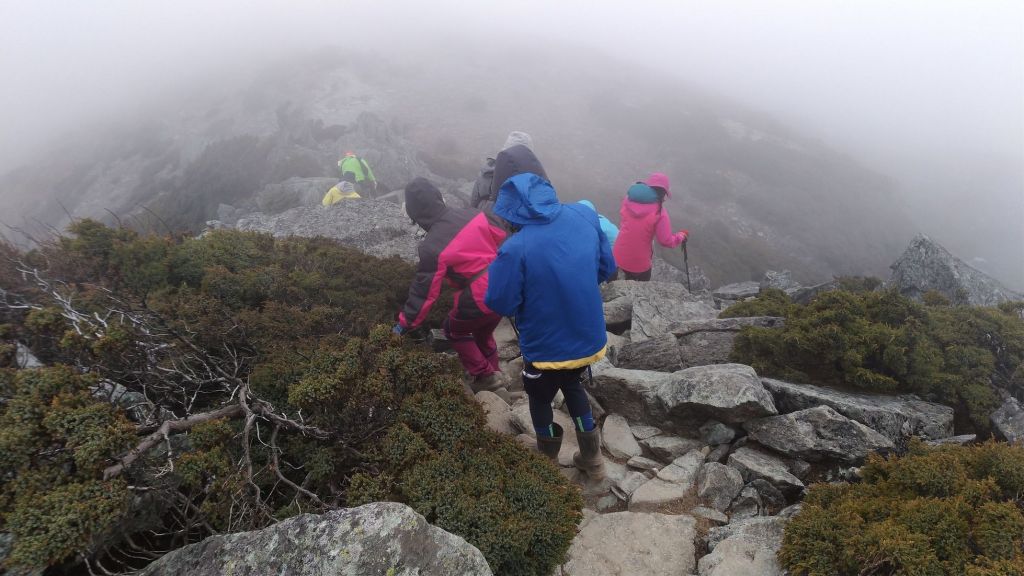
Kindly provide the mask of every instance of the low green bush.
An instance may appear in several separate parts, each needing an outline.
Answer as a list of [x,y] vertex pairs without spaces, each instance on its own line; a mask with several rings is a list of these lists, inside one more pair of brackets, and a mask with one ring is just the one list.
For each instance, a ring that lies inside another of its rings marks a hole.
[[862,469],[863,481],[856,484],[821,484],[810,487],[801,512],[788,523],[779,560],[795,576],[868,576],[877,575],[964,576],[1006,576],[1024,574],[1024,519],[1018,498],[1024,491],[1024,447],[992,442],[970,447],[954,446],[928,448],[915,441],[906,456],[887,460],[873,455]]
[[[377,259],[324,239],[277,239],[264,235],[218,230],[199,239],[159,239],[85,222],[76,223],[72,236],[15,258],[39,269],[82,315],[75,323],[47,291],[0,267],[0,286],[31,306],[0,310],[0,361],[9,366],[10,346],[21,340],[53,367],[42,370],[0,369],[0,529],[15,536],[10,566],[49,568],[53,574],[84,573],[84,561],[128,572],[143,566],[148,552],[173,549],[215,533],[257,529],[293,515],[379,500],[404,501],[440,527],[462,536],[482,551],[497,575],[547,575],[563,560],[581,516],[580,493],[547,461],[507,437],[487,431],[482,410],[462,393],[462,369],[452,357],[435,354],[408,338],[396,337],[389,328],[414,275],[413,267],[397,258]],[[156,426],[129,420],[126,407],[152,403],[142,409],[165,419],[201,415],[238,404],[244,383],[251,419],[240,410],[162,440],[121,473],[105,479],[112,466]],[[96,390],[101,382],[133,395],[127,403],[112,403]],[[448,307],[440,301],[428,322],[437,323]]]
[[1024,323],[1011,305],[1000,308],[953,306],[939,299],[928,298],[929,304],[916,303],[891,290],[854,292],[842,290],[823,293],[806,306],[793,304],[783,292],[769,289],[755,299],[733,305],[722,313],[723,317],[771,315],[787,318],[783,329],[744,328],[737,338],[732,354],[733,360],[752,365],[760,374],[798,381],[887,393],[910,393],[954,407],[959,430],[988,431],[988,417],[999,401],[993,388],[1013,389],[1020,386],[1024,356]]

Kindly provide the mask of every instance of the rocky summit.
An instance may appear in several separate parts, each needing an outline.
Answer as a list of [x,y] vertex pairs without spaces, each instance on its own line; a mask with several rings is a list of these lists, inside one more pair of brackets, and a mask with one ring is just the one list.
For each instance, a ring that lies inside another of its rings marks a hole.
[[918,234],[897,261],[892,266],[892,276],[885,285],[896,289],[905,296],[920,300],[926,293],[934,291],[944,296],[954,303],[984,306],[994,306],[1006,301],[1018,300],[1024,297],[1006,288],[990,276],[966,264],[928,236]]

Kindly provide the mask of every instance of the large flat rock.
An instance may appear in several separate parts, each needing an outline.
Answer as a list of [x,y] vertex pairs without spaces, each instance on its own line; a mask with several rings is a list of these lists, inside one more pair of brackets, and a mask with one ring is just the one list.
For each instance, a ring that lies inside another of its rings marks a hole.
[[563,565],[561,574],[565,576],[620,576],[633,575],[656,576],[686,576],[693,573],[696,566],[694,540],[696,536],[695,520],[691,516],[628,512],[615,512],[595,517],[585,524],[569,549],[567,563]]
[[782,454],[812,461],[834,460],[859,465],[871,452],[890,452],[894,447],[893,441],[860,423],[846,417],[826,405],[801,411],[749,421],[743,424],[751,439]]
[[452,574],[490,576],[492,572],[482,554],[463,539],[431,525],[422,516],[403,504],[379,502],[349,509],[333,511],[321,515],[301,514],[257,531],[212,536],[200,542],[172,551],[144,569],[140,576],[259,576],[282,574],[293,576],[360,576],[371,574],[402,576],[448,576]]
[[621,369],[604,363],[595,366],[594,375],[596,386],[594,393],[607,411],[623,415],[632,422],[647,424],[669,430],[691,431],[710,418],[727,423],[741,423],[751,419],[777,414],[771,395],[765,390],[755,372],[749,366],[733,364],[694,367],[672,373]]
[[798,384],[766,378],[761,381],[772,395],[777,409],[782,413],[794,412],[822,405],[829,406],[841,414],[863,424],[884,435],[897,444],[904,443],[910,436],[917,436],[927,440],[945,438],[953,435],[953,409],[947,406],[915,399],[903,399],[896,396],[848,393],[812,385]]

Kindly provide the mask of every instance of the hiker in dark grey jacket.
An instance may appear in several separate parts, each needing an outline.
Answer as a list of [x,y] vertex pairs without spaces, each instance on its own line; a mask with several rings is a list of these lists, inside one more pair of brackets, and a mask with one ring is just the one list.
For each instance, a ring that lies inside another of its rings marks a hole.
[[[505,225],[502,221],[494,216],[493,208],[497,198],[498,190],[508,175],[503,176],[502,180],[495,183],[494,179],[496,159],[488,157],[475,183],[470,202],[471,206],[480,210],[485,213],[491,222],[500,225]],[[499,156],[504,152],[517,145],[521,145],[532,150],[532,139],[527,133],[519,131],[511,131],[499,152]]]

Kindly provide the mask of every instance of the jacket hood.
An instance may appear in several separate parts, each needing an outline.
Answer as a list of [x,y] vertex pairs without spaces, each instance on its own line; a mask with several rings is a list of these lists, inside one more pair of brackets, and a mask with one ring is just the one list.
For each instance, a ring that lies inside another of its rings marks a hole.
[[495,160],[494,173],[491,185],[491,197],[495,197],[496,193],[508,179],[518,174],[527,173],[535,174],[543,179],[548,180],[546,173],[542,165],[533,152],[529,147],[519,144],[503,150],[498,154]]
[[447,212],[448,208],[439,189],[426,179],[418,176],[405,187],[405,203],[407,215],[423,229],[427,230]]
[[532,139],[530,135],[524,132],[518,131],[511,131],[509,134],[505,142],[502,147],[502,151],[517,145],[523,145],[529,148],[533,147]]
[[628,215],[634,217],[638,218],[650,215],[656,213],[660,208],[659,203],[642,203],[631,200],[628,197],[623,199],[620,210],[620,214],[624,216]]
[[545,224],[550,222],[556,218],[562,209],[562,204],[558,200],[555,190],[545,178],[533,173],[522,173],[509,178],[500,188],[494,210],[496,215],[515,225]]
[[642,182],[653,188],[659,188],[665,191],[666,197],[671,198],[670,183],[668,176],[664,173],[656,172],[651,174]]

